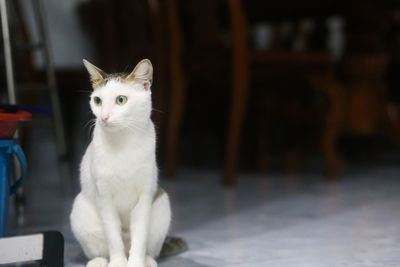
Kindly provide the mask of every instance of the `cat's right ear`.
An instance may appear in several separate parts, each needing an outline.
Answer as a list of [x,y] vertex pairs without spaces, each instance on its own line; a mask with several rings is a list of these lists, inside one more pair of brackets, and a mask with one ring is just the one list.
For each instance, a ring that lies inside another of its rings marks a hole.
[[84,66],[85,66],[90,75],[90,79],[92,83],[93,88],[95,89],[99,86],[98,85],[102,83],[102,82],[105,78],[107,74],[99,68],[95,66],[85,59],[83,59]]

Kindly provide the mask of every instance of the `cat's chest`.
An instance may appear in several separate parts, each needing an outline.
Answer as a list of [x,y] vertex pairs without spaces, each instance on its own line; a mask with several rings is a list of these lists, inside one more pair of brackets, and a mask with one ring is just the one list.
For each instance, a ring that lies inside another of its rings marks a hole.
[[128,145],[126,148],[116,151],[98,150],[93,153],[92,161],[92,173],[95,181],[99,186],[105,190],[111,190],[115,192],[121,193],[125,192],[129,193],[135,191],[139,191],[144,181],[148,179],[151,172],[152,160],[150,156],[144,151]]

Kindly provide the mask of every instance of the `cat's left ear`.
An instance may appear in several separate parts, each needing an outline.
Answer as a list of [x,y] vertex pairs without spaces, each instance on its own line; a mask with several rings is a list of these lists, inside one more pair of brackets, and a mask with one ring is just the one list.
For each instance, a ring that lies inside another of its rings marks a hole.
[[106,78],[107,74],[103,71],[89,62],[85,59],[83,59],[84,66],[85,66],[90,75],[90,79],[92,83],[93,88],[96,89],[103,81]]
[[126,77],[126,81],[131,82],[136,82],[140,83],[144,86],[145,90],[150,90],[153,78],[153,68],[151,63],[149,59],[144,59],[139,62],[131,73]]

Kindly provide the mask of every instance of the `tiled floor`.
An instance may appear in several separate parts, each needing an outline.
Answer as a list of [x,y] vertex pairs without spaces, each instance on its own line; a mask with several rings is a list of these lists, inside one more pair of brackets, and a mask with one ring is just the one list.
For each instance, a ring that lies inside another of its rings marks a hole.
[[[174,213],[171,233],[186,238],[190,248],[187,252],[160,262],[159,267],[180,267],[233,266],[237,267],[280,266],[288,267],[359,266],[400,266],[400,167],[380,166],[347,171],[340,181],[327,183],[317,174],[304,174],[294,178],[281,174],[255,175],[241,173],[238,186],[230,189],[222,188],[218,182],[218,173],[193,170],[181,171],[177,182],[163,182],[163,186],[170,194]],[[65,260],[66,266],[82,266],[86,261],[78,245],[72,237],[69,225],[68,216],[71,206],[72,196],[62,192],[57,171],[54,146],[48,134],[39,130],[34,135],[36,145],[31,148],[29,157],[30,171],[29,178],[26,182],[28,201],[25,226],[20,232],[29,233],[45,230],[59,230],[64,234],[66,242]]]

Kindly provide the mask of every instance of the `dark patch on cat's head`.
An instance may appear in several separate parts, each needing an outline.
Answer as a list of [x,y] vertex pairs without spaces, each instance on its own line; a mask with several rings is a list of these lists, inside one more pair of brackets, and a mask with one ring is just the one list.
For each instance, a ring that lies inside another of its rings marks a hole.
[[106,85],[108,81],[113,80],[119,81],[122,82],[126,82],[126,77],[129,75],[126,73],[114,73],[112,74],[106,74],[102,79],[94,81],[92,79],[92,86],[94,90],[98,88]]

